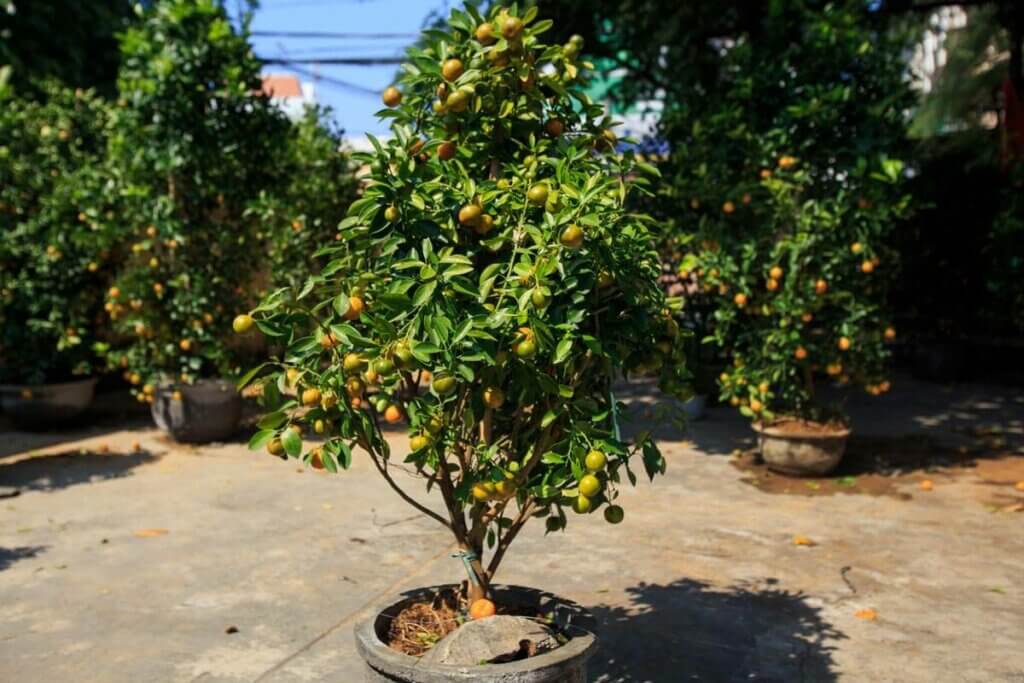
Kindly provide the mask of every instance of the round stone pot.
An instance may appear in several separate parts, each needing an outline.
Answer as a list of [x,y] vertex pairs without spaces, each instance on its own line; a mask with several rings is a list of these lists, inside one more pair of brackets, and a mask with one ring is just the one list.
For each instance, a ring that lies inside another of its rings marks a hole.
[[192,385],[162,385],[156,390],[151,409],[152,416],[158,427],[168,433],[178,442],[205,443],[224,440],[232,436],[238,428],[242,412],[242,399],[233,383],[222,380],[201,380]]
[[458,666],[424,663],[418,658],[393,650],[384,642],[391,620],[408,604],[429,600],[438,592],[456,586],[437,586],[412,590],[373,609],[368,617],[355,625],[356,648],[366,664],[364,683],[442,683],[456,681],[479,683],[587,683],[587,662],[597,648],[596,622],[590,613],[576,603],[537,589],[514,586],[493,586],[492,591],[495,602],[504,606],[513,605],[543,614],[554,614],[556,621],[571,638],[567,643],[551,651],[519,661],[473,666]]
[[707,402],[707,396],[702,394],[697,394],[682,403],[682,409],[684,413],[689,421],[695,421],[701,419],[704,415]]
[[806,431],[782,430],[770,425],[755,423],[751,426],[758,435],[758,445],[761,456],[769,469],[787,475],[808,477],[823,476],[831,471],[840,463],[851,430],[843,428],[827,431]]
[[27,385],[0,385],[0,407],[19,426],[31,428],[47,428],[61,422],[70,420],[82,414],[92,404],[97,378],[88,378],[72,382],[31,386]]

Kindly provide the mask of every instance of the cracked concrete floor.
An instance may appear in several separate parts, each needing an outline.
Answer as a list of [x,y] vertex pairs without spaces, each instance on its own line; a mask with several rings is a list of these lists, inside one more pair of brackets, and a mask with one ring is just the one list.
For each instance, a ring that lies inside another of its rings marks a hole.
[[[591,606],[602,625],[602,647],[591,667],[594,681],[1024,681],[1024,514],[1010,511],[1024,496],[1012,486],[1024,473],[1024,392],[974,385],[943,387],[905,381],[882,400],[851,400],[856,431],[873,437],[916,436],[952,447],[987,439],[991,448],[973,464],[903,474],[896,484],[906,496],[857,495],[856,485],[836,496],[770,495],[743,481],[729,454],[752,443],[748,429],[730,410],[714,409],[684,436],[661,424],[655,426],[670,466],[668,476],[625,493],[626,522],[610,528],[598,517],[572,520],[567,533],[545,539],[537,524],[512,548],[500,580],[543,587]],[[109,416],[63,435],[6,432],[0,446],[0,520],[0,680],[54,682],[356,682],[361,676],[350,629],[368,605],[406,588],[460,578],[444,529],[415,515],[380,481],[364,458],[340,477],[305,471],[230,443],[196,449],[172,445],[136,416],[125,422]],[[629,394],[641,421],[649,396],[636,386]],[[923,477],[935,481],[929,492],[917,485]],[[793,543],[801,535],[814,545]]]

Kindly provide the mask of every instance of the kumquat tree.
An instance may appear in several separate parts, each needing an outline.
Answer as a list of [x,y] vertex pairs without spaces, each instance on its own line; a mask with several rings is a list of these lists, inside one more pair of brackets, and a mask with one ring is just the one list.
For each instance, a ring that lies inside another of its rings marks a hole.
[[[598,511],[613,525],[624,518],[616,497],[624,483],[636,484],[636,459],[651,478],[665,470],[665,462],[648,432],[625,438],[612,382],[625,371],[656,375],[662,387],[686,395],[681,333],[656,282],[661,268],[645,218],[623,208],[629,193],[646,191],[652,168],[616,150],[616,136],[602,109],[581,92],[580,40],[546,46],[540,39],[552,22],[536,20],[536,10],[494,9],[484,16],[471,6],[452,13],[446,30],[427,30],[421,46],[410,49],[398,83],[384,92],[382,117],[390,119],[393,136],[356,159],[371,165],[369,184],[339,226],[341,238],[321,247],[327,265],[299,288],[274,290],[256,309],[235,319],[235,330],[243,334],[255,325],[279,355],[248,373],[241,384],[259,384],[270,411],[249,446],[333,472],[349,467],[358,446],[395,491],[410,504],[451,530],[470,568],[469,599],[482,598],[510,545],[530,518],[544,519],[549,532],[565,528],[569,511],[583,516]],[[416,473],[443,501],[443,515],[421,504],[400,488],[395,471]],[[408,430],[409,455],[392,453],[383,435],[386,423]],[[324,440],[304,443],[310,431]]]

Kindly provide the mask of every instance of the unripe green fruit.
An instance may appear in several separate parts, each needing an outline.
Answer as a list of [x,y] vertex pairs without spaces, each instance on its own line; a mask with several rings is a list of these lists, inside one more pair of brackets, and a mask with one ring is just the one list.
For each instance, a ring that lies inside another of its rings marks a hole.
[[530,188],[527,194],[527,198],[530,203],[535,206],[541,206],[545,204],[547,200],[549,192],[547,184],[539,183]]

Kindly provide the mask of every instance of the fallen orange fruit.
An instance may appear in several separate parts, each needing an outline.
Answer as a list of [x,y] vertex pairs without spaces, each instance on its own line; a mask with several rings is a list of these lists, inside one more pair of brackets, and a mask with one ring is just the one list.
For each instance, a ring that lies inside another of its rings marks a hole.
[[494,616],[496,612],[496,606],[492,601],[484,598],[485,599],[479,599],[472,603],[469,610],[470,617],[475,620]]
[[857,610],[854,614],[855,617],[865,620],[869,621],[873,621],[877,619],[878,615],[877,611],[871,608],[862,608],[864,609]]

